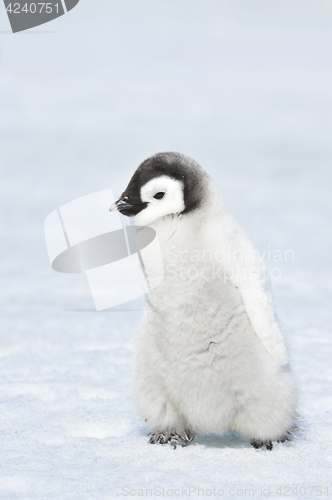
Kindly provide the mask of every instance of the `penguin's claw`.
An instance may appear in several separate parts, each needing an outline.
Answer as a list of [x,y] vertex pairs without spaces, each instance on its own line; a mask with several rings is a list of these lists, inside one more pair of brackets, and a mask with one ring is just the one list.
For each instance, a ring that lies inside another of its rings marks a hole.
[[183,436],[165,431],[163,432],[152,432],[147,436],[150,436],[149,443],[154,444],[167,444],[169,441],[174,450],[179,445],[183,447],[188,446],[195,436],[186,431]]
[[148,435],[150,436],[149,443],[154,444],[158,443],[160,444],[164,444],[168,442],[171,438],[171,437],[170,433],[166,432],[159,432],[161,433],[155,432],[157,433],[152,433]]
[[272,451],[273,447],[272,441],[265,441],[251,440],[251,444],[254,448],[259,449],[265,446],[267,450]]
[[190,438],[186,436],[183,436],[173,435],[170,442],[173,449],[177,449],[175,448],[179,445],[183,447],[184,447],[188,446],[193,438]]
[[[277,440],[277,443],[284,443],[285,441],[289,442],[293,444],[293,438],[297,439],[298,437],[296,434],[301,432],[304,428],[296,423],[293,423],[289,430],[282,436]],[[273,447],[272,442],[273,441],[267,441],[251,440],[251,445],[256,448],[256,449],[261,448],[265,445],[266,449],[271,451]]]

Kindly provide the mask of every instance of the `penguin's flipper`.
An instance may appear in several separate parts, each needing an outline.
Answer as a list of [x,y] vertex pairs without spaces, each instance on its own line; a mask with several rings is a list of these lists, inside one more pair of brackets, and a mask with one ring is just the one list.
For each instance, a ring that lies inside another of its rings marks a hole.
[[269,291],[266,269],[262,260],[245,233],[234,222],[233,230],[229,237],[231,251],[225,264],[228,271],[228,278],[239,290],[241,294],[245,308],[254,331],[267,351],[277,362],[281,367],[288,363],[288,356],[282,333],[277,320],[271,295]]

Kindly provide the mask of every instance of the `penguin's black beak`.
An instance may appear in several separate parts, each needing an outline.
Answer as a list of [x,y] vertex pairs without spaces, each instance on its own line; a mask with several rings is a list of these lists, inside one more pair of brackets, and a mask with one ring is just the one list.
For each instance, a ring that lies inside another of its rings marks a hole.
[[133,205],[129,203],[128,202],[126,198],[122,198],[124,199],[120,199],[114,203],[110,206],[109,211],[113,212],[118,211],[122,213],[127,211],[133,209],[134,205]]

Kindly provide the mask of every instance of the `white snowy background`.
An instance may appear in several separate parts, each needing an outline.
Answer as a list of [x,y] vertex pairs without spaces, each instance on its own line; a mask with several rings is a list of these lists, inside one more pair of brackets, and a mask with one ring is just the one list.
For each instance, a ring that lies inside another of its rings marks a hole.
[[[0,160],[1,164],[0,203],[1,230],[0,463],[0,499],[110,499],[123,496],[123,486],[139,492],[139,488],[165,488],[164,496],[176,496],[175,487],[224,488],[224,496],[242,498],[247,487],[255,489],[255,498],[262,498],[261,487],[270,488],[270,498],[284,498],[288,486],[322,486],[322,496],[308,489],[289,493],[291,498],[325,498],[331,475],[331,177],[330,163],[331,69],[330,49],[331,3],[318,0],[232,0],[82,0],[73,11],[51,23],[13,36],[4,8],[0,5]],[[267,265],[280,268],[281,277],[272,281],[277,310],[282,322],[299,390],[299,410],[304,418],[305,433],[293,443],[275,445],[272,452],[254,450],[247,442],[234,436],[199,436],[190,447],[182,449],[147,444],[147,430],[135,411],[132,393],[132,373],[135,338],[142,314],[143,299],[97,314],[84,275],[57,274],[50,268],[43,233],[43,221],[52,210],[81,196],[111,187],[115,195],[120,194],[140,162],[157,151],[180,151],[196,159],[216,179],[234,214],[261,252],[293,250],[294,256]]]

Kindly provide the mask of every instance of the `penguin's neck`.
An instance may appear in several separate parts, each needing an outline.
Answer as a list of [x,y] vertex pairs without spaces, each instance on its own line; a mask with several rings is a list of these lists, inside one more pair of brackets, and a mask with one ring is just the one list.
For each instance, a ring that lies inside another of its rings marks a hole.
[[204,226],[204,219],[201,212],[197,210],[187,214],[173,215],[169,215],[159,219],[150,225],[156,232],[162,250],[166,250],[169,246],[186,247],[191,246],[201,239],[200,236]]

